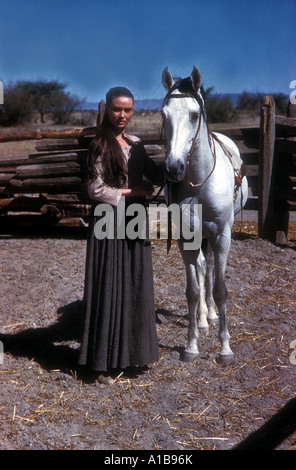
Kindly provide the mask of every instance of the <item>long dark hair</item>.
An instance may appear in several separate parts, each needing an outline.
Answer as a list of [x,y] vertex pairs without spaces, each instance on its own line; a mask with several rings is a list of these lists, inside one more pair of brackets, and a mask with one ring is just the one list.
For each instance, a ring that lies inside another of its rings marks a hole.
[[[102,177],[105,184],[113,187],[120,188],[125,184],[127,170],[123,153],[121,148],[116,138],[107,113],[105,113],[103,120],[98,126],[98,129],[95,137],[90,145],[88,160],[88,175],[90,180],[92,181],[97,178],[96,163],[99,158],[102,168]],[[110,105],[114,97],[120,97],[122,96],[132,98],[134,102],[133,94],[126,87],[114,87],[109,90],[106,95],[106,104]]]

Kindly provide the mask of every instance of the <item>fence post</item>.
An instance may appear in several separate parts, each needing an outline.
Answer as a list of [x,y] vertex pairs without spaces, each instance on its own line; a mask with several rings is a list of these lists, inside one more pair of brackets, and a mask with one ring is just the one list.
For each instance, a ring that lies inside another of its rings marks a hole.
[[275,227],[274,226],[274,208],[273,185],[273,168],[275,137],[275,104],[272,96],[264,96],[261,103],[260,127],[259,160],[259,168],[258,172],[259,176],[258,187],[259,191],[258,196],[258,233],[259,237],[273,240]]

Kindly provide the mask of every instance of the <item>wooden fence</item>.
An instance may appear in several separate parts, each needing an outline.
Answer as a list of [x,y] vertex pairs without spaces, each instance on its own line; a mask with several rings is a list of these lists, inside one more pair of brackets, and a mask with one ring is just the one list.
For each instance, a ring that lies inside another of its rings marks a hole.
[[[40,226],[87,225],[91,202],[88,197],[86,183],[87,179],[86,162],[88,146],[95,133],[96,128],[72,129],[64,131],[38,131],[13,135],[8,137],[0,136],[0,141],[15,140],[37,140],[35,154],[11,157],[0,157],[0,227],[9,227],[22,224],[28,225],[33,223]],[[236,142],[246,165],[249,184],[249,197],[244,210],[258,210],[258,236],[282,243],[286,242],[289,219],[289,211],[295,209],[295,166],[296,142],[290,139],[296,135],[296,119],[275,116],[273,97],[264,97],[261,108],[260,127],[227,129],[222,131]],[[163,142],[159,134],[139,135],[152,158],[160,160],[164,159]]]
[[258,232],[260,236],[280,244],[286,244],[289,225],[289,213],[296,210],[296,119],[275,115],[275,104],[272,96],[267,96],[262,99],[260,126],[260,145],[258,201]]

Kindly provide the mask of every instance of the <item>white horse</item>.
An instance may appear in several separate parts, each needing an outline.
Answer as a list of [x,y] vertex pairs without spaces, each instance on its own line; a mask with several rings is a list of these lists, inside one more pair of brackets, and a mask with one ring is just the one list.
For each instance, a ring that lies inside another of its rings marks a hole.
[[[208,331],[209,323],[219,322],[219,337],[221,344],[219,358],[221,362],[226,363],[232,360],[234,356],[229,344],[230,338],[227,325],[226,311],[227,291],[225,283],[225,270],[231,242],[231,231],[235,214],[241,210],[247,199],[248,185],[238,148],[233,141],[223,135],[209,132],[201,85],[201,75],[198,68],[194,66],[191,77],[174,81],[168,68],[164,69],[162,76],[163,86],[168,90],[162,111],[166,144],[166,204],[178,204],[181,210],[187,205],[202,204],[202,221],[197,220],[197,215],[192,210],[189,223],[198,229],[201,223],[202,239],[208,239],[206,252],[201,249],[185,249],[185,238],[181,235],[178,241],[179,248],[185,265],[187,281],[186,294],[188,304],[189,316],[188,342],[182,360],[193,361],[198,355],[198,328]],[[219,313],[219,318],[215,310],[215,303]]]

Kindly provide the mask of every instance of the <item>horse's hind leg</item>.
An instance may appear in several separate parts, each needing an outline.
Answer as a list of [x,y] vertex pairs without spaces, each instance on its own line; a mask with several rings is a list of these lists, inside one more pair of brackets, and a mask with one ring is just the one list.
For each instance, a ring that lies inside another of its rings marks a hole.
[[229,344],[230,338],[227,325],[226,307],[227,297],[227,291],[225,281],[225,277],[226,265],[230,247],[231,232],[228,233],[224,233],[218,236],[214,247],[213,247],[215,259],[215,273],[214,296],[215,301],[219,311],[219,337],[221,344],[221,348],[219,356],[220,361],[224,363],[230,362],[234,356]]
[[206,295],[205,293],[206,299],[206,303],[208,311],[207,316],[208,322],[211,324],[216,324],[218,321],[218,317],[216,311],[216,305],[213,297],[214,273],[214,260],[213,251],[210,244],[208,242],[205,253],[206,267],[205,281]]
[[190,362],[194,360],[199,355],[198,345],[199,333],[198,329],[197,310],[199,299],[199,288],[197,276],[197,261],[198,251],[183,250],[181,245],[179,242],[179,247],[183,258],[185,267],[187,284],[186,289],[186,296],[187,300],[189,317],[188,340],[182,359],[185,361]]

